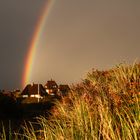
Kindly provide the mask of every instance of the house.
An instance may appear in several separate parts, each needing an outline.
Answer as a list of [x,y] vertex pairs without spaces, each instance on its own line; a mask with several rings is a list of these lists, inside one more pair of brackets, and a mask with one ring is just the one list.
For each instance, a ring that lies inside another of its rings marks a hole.
[[18,89],[14,90],[11,92],[13,95],[14,96],[17,98],[20,97],[21,93],[22,92]]
[[58,91],[58,85],[57,84],[54,80],[50,80],[49,82],[48,80],[44,87],[46,91],[49,95],[57,95]]
[[21,94],[22,98],[28,98],[28,97],[41,99],[45,96],[47,95],[47,94],[44,88],[41,84],[36,84],[32,83],[34,84],[28,84],[22,92]]
[[70,87],[67,85],[59,85],[59,92],[61,95],[65,95],[70,91]]

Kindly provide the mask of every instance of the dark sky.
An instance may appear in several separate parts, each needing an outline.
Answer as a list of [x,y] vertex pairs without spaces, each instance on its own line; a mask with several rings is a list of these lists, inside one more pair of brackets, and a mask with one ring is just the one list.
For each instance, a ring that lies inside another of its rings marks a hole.
[[[49,16],[46,18],[46,22],[35,57],[32,75],[30,81],[44,83],[51,78],[52,78],[61,83],[70,83],[78,81],[92,68],[106,69],[125,61],[131,63],[137,58],[139,61],[140,43],[140,0],[119,0],[115,1],[109,0],[54,0]],[[0,89],[12,89],[21,87],[21,83],[25,60],[34,31],[42,10],[47,0],[1,0],[0,3]]]
[[5,0],[0,0],[0,89],[4,88],[8,89],[15,88],[20,88],[21,84],[21,82],[24,66],[25,57],[28,50],[31,38],[39,16],[40,16],[40,12],[44,2],[43,0],[30,0],[24,1],[20,0],[11,0],[13,1]]

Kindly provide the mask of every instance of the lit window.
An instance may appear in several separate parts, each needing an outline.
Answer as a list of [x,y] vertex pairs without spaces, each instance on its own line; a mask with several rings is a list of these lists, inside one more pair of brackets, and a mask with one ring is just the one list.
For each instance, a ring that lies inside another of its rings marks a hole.
[[35,95],[31,95],[30,97],[35,97]]
[[27,98],[29,96],[27,95],[22,95],[23,98]]

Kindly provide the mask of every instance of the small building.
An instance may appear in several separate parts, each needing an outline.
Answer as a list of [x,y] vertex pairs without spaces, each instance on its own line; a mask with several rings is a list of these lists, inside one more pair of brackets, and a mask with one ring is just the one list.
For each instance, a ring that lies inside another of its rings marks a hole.
[[67,85],[59,85],[59,93],[63,96],[64,95],[68,95],[66,94],[70,91],[70,87]]
[[47,95],[47,94],[44,87],[40,84],[33,84],[35,83],[27,85],[23,91],[22,90],[21,96],[24,98],[28,98],[29,97],[41,99]]
[[57,83],[53,80],[49,80],[51,81],[47,81],[47,82],[44,87],[45,87],[46,92],[50,95],[57,95],[58,91],[58,87]]
[[18,89],[14,90],[11,92],[13,95],[14,96],[17,98],[20,97],[21,93],[22,92]]

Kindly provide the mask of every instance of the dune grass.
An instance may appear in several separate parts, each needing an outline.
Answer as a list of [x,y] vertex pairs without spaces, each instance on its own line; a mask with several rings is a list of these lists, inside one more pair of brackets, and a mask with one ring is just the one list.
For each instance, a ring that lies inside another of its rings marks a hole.
[[[112,69],[105,71],[101,71],[93,69],[92,71],[88,73],[86,78],[80,83],[71,87],[71,91],[68,96],[62,97],[61,101],[56,102],[54,107],[51,112],[52,114],[49,119],[42,117],[37,118],[38,122],[37,122],[40,126],[39,130],[34,130],[32,123],[30,123],[30,127],[26,125],[24,127],[24,134],[15,134],[16,139],[20,139],[37,140],[37,139],[44,140],[139,140],[140,136],[140,64],[136,64],[131,65],[121,64]],[[4,132],[2,136],[6,137]]]

